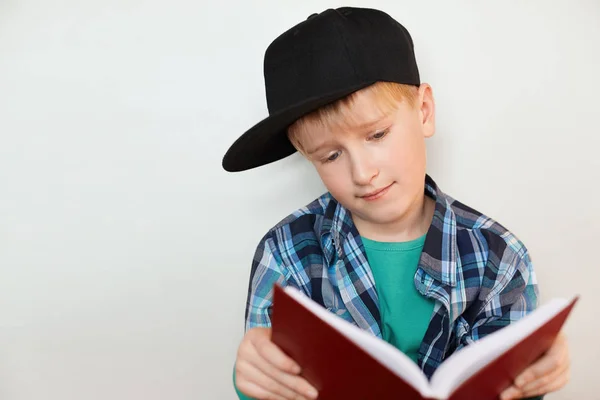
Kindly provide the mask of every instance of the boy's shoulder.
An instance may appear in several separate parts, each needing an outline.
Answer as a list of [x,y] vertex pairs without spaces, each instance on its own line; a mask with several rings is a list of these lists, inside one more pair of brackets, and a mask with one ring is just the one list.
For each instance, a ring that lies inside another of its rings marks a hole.
[[[526,257],[528,252],[523,242],[512,232],[501,223],[485,214],[448,195],[444,194],[445,199],[450,209],[452,218],[456,225],[457,246],[459,250],[463,247],[471,247],[474,242],[478,244],[484,244],[488,251],[497,254],[504,254],[509,253],[518,258]],[[471,243],[465,243],[461,240],[464,237],[470,239]]]
[[338,203],[328,191],[304,206],[299,208],[281,220],[268,231],[264,238],[275,236],[294,234],[298,233],[307,234],[311,232],[317,234],[323,230],[328,228],[329,222],[332,218]]

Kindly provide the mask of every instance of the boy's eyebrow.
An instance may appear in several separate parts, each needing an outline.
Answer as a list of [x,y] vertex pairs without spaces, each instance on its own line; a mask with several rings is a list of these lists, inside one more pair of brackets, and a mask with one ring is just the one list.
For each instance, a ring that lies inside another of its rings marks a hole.
[[355,129],[363,131],[365,131],[383,123],[387,119],[388,115],[383,115],[375,119],[366,121],[359,124],[355,125]]
[[332,141],[327,141],[323,143],[322,143],[311,149],[306,150],[306,154],[308,155],[312,155],[320,150],[324,147],[333,145],[335,143]]

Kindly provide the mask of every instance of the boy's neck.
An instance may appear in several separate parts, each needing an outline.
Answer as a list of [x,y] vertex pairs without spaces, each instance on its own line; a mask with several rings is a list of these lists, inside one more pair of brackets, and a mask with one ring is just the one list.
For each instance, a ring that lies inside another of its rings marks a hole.
[[361,236],[365,237],[372,240],[384,242],[404,242],[416,239],[426,234],[431,224],[435,208],[435,201],[428,196],[423,195],[399,218],[395,221],[384,224],[380,224],[362,220],[358,218],[353,218],[354,223]]

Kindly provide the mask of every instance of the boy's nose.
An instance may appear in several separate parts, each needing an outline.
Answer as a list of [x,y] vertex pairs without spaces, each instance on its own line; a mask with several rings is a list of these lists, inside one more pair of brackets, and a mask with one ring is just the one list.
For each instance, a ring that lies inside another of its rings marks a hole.
[[379,171],[377,167],[372,163],[365,159],[354,159],[352,165],[352,174],[355,184],[363,186],[370,184],[374,178],[378,175]]

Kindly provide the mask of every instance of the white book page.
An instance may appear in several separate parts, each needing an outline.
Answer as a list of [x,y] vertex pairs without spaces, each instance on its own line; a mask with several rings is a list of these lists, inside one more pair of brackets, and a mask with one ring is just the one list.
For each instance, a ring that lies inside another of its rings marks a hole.
[[496,332],[485,337],[469,345],[455,353],[442,363],[432,377],[431,384],[435,397],[446,398],[461,384],[473,375],[498,357],[514,345],[530,334],[570,304],[566,299],[554,299],[545,305],[540,307],[517,322],[509,325]]
[[283,288],[287,293],[314,314],[371,355],[382,364],[399,376],[403,378],[407,383],[411,385],[425,397],[431,397],[431,391],[427,378],[418,367],[410,358],[388,343],[362,330],[356,326],[331,313],[296,289],[290,286]]

